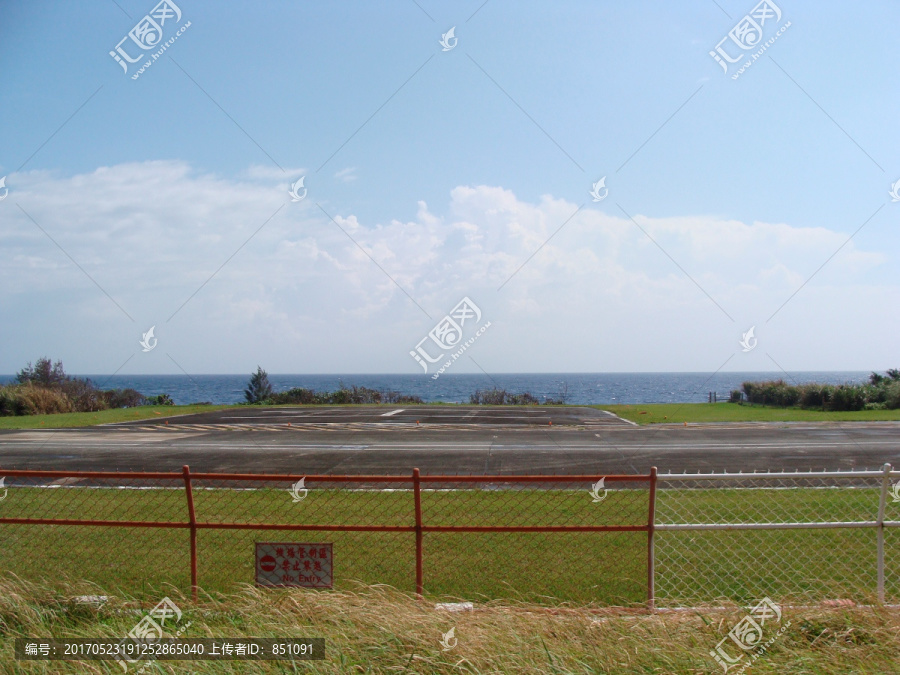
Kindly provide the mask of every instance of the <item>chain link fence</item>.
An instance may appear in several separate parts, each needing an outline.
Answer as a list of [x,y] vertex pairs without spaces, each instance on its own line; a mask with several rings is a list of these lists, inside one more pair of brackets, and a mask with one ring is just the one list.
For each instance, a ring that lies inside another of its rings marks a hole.
[[656,600],[659,605],[689,605],[723,599],[743,603],[766,596],[797,603],[828,599],[873,602],[900,599],[900,531],[900,496],[891,481],[900,477],[887,466],[883,471],[673,475],[661,474],[658,478],[655,530]]
[[0,472],[0,569],[23,578],[53,582],[89,581],[112,591],[153,598],[173,587],[223,594],[256,580],[256,542],[333,544],[334,588],[354,588],[356,583],[385,584],[436,599],[558,601],[612,605],[686,605],[723,600],[746,603],[765,596],[788,602],[846,599],[858,602],[897,601],[900,588],[900,472],[885,471],[752,474],[592,476],[418,476],[305,476],[173,473]]
[[[190,588],[190,544],[184,483],[180,475],[126,474],[121,476],[89,477],[64,474],[13,476],[7,471],[0,498],[0,570],[28,579],[39,579],[51,582],[78,582],[86,579],[106,589],[134,594],[161,588],[166,584]],[[71,520],[90,524],[70,525]]]
[[228,592],[256,580],[256,542],[291,542],[333,546],[334,588],[353,588],[355,583],[382,584],[444,600],[512,598],[528,601],[571,601],[638,606],[648,600],[649,476],[419,476],[417,470],[411,476],[311,476],[192,474],[186,468],[183,474],[106,474],[5,471],[7,495],[0,501],[0,533],[5,543],[0,553],[3,569],[21,577],[48,581],[88,579],[104,588],[153,596],[168,586],[201,588],[206,593]]

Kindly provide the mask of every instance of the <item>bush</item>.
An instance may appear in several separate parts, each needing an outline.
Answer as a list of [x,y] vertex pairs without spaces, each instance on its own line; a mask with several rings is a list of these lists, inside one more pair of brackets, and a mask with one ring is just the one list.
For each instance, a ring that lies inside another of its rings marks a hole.
[[91,412],[106,409],[108,406],[102,392],[96,388],[94,386],[89,379],[68,378],[59,388],[66,397],[70,401],[73,411],[82,412]]
[[102,392],[103,399],[109,408],[120,408],[141,406],[146,404],[146,398],[136,390],[130,388],[126,389],[115,389]]
[[[0,415],[46,414],[64,412],[91,412],[111,408],[141,406],[150,402],[134,389],[117,389],[101,391],[89,379],[66,376],[61,360],[53,363],[49,358],[41,357],[32,366],[31,362],[16,375],[17,384],[0,387]],[[156,405],[173,405],[171,399],[165,394],[154,398]]]
[[828,385],[810,384],[800,386],[800,398],[799,403],[801,407],[808,408],[820,408],[824,410],[827,403],[830,400],[832,387]]
[[788,385],[782,380],[760,382],[745,382],[742,386],[748,401],[755,404],[789,407],[796,405],[800,399],[801,393],[798,387]]
[[303,405],[317,403],[316,397],[316,393],[312,390],[304,388],[293,388],[287,391],[273,394],[266,399],[265,403],[274,405],[287,404],[298,404]]
[[866,403],[866,392],[863,386],[855,385],[840,385],[833,389],[831,400],[828,406],[828,410],[841,411],[851,411],[862,410]]
[[504,405],[508,393],[504,390],[495,388],[487,390],[476,390],[476,392],[470,395],[470,404],[477,405]]
[[10,416],[27,414],[25,410],[24,402],[19,392],[20,388],[14,385],[9,385],[0,387],[0,416]]
[[62,413],[73,412],[73,407],[66,394],[59,390],[30,384],[22,385],[19,391],[25,415]]
[[404,395],[394,391],[381,391],[382,403],[399,404],[422,404],[425,402],[421,397],[412,395]]
[[895,381],[885,387],[885,398],[884,405],[889,409],[900,409],[900,381]]
[[742,403],[743,399],[743,394],[741,390],[731,390],[729,402],[733,403]]
[[272,405],[295,404],[302,405],[325,404],[377,404],[381,403],[398,404],[421,404],[425,402],[419,396],[404,395],[394,391],[384,392],[357,386],[347,387],[341,384],[341,388],[333,392],[326,392],[318,393],[313,390],[304,388],[295,388],[282,392],[272,394],[261,403]]
[[[541,402],[534,396],[527,392],[520,394],[512,394],[503,389],[495,388],[487,390],[477,390],[474,394],[470,395],[470,404],[477,405],[537,405]],[[550,400],[548,403],[555,404],[558,402]],[[559,404],[563,403],[560,399]]]
[[165,405],[170,406],[175,404],[167,393],[163,393],[156,396],[147,397],[145,400],[147,405]]

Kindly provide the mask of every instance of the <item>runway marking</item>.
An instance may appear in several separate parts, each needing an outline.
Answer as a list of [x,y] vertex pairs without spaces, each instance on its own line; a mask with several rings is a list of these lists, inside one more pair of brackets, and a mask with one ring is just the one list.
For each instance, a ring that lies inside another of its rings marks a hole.
[[384,417],[388,417],[404,411],[404,409],[399,409],[386,413],[384,413],[380,416]]

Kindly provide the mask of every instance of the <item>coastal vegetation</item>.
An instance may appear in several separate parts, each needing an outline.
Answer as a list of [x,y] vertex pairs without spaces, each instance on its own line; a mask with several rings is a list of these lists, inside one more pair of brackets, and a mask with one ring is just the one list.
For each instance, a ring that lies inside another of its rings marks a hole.
[[423,404],[424,400],[417,396],[405,395],[395,391],[381,391],[359,386],[345,387],[342,381],[338,390],[331,392],[320,392],[306,388],[292,388],[286,391],[275,393],[268,379],[267,372],[258,366],[257,371],[252,374],[244,393],[247,404],[274,405],[330,405],[365,404]]
[[39,358],[34,364],[30,363],[17,374],[14,382],[0,387],[0,416],[14,416],[57,413],[92,412],[114,408],[124,408],[147,405],[149,400],[132,388],[100,390],[90,379],[73,377],[66,374],[62,362],[58,360],[54,363],[48,358]]
[[846,411],[896,409],[900,408],[900,369],[889,369],[884,376],[874,372],[870,375],[868,383],[832,385],[811,383],[799,385],[786,384],[783,380],[756,382],[744,382],[741,390],[736,390],[731,393],[731,402],[757,404],[787,408],[796,407],[807,409],[818,409],[824,411]]

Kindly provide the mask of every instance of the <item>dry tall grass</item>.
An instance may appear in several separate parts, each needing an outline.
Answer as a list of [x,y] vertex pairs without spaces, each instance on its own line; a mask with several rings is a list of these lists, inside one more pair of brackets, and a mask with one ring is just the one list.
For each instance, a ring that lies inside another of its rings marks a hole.
[[[495,603],[477,606],[472,612],[450,613],[386,587],[360,587],[356,592],[274,591],[249,588],[235,595],[204,599],[196,606],[174,591],[170,595],[185,612],[181,623],[192,622],[182,637],[325,637],[327,660],[316,662],[225,662],[201,661],[160,662],[150,672],[181,673],[397,673],[709,673],[722,672],[708,653],[747,612],[740,607],[651,614],[594,607],[549,607]],[[782,625],[791,625],[747,673],[900,673],[900,613],[896,608],[824,607],[783,609]],[[102,592],[85,584],[50,588],[15,580],[0,581],[0,632],[3,636],[0,671],[12,673],[121,673],[114,662],[14,661],[12,638],[21,636],[122,638],[141,617],[137,603],[113,596],[100,609],[70,602],[72,596]],[[445,652],[440,638],[453,627],[456,642]]]

